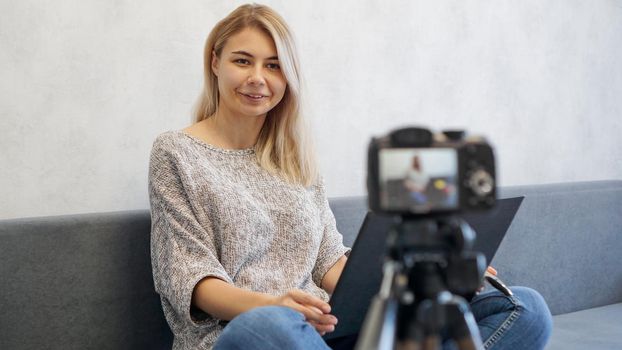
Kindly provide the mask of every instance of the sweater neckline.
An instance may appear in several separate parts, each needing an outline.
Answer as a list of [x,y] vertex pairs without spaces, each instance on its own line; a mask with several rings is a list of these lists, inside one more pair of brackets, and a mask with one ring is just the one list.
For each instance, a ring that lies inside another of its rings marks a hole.
[[198,144],[210,150],[225,154],[234,155],[251,155],[255,153],[255,148],[237,149],[227,149],[218,147],[214,145],[208,143],[201,139],[187,133],[182,130],[177,130],[176,132],[183,135]]

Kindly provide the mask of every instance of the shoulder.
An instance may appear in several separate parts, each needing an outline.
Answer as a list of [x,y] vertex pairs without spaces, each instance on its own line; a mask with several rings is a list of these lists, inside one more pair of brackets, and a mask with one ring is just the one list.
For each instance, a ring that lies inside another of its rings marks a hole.
[[160,134],[154,139],[149,158],[149,173],[151,177],[156,178],[161,177],[178,176],[188,169],[192,169],[197,162],[198,156],[192,141],[180,130],[167,131]]
[[161,133],[154,139],[150,155],[150,162],[151,166],[162,166],[169,164],[179,163],[179,161],[187,158],[188,153],[192,153],[189,149],[191,146],[181,130],[169,131]]
[[175,149],[179,144],[182,131],[167,131],[158,135],[153,141],[152,150],[163,151]]
[[323,203],[326,198],[326,192],[324,179],[322,175],[318,175],[313,184],[307,188],[314,193],[316,201],[319,203]]
[[165,131],[158,135],[153,142],[151,153],[152,157],[157,156],[175,157],[184,155],[188,153],[196,153],[193,149],[194,143],[190,136],[186,134],[181,130]]

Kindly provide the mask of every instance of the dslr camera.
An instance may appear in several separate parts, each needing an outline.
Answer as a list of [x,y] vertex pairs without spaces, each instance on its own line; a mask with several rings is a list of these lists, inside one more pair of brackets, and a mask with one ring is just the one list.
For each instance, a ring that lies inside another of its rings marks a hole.
[[435,134],[426,128],[411,127],[394,130],[385,136],[371,139],[368,151],[368,175],[367,180],[369,207],[375,213],[407,216],[419,216],[452,213],[490,208],[494,206],[496,198],[495,162],[492,148],[483,137],[466,137],[464,131],[445,131]]

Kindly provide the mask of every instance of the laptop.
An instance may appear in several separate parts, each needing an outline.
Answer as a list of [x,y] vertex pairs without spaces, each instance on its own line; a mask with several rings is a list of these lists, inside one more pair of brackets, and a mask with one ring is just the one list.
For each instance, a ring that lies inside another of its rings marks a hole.
[[[387,234],[394,221],[391,217],[376,215],[370,212],[366,216],[354,244],[346,265],[329,302],[332,308],[331,313],[340,321],[334,331],[325,335],[324,339],[330,339],[357,333],[361,327],[372,299],[377,294],[382,278],[382,269],[386,251]],[[485,255],[487,263],[492,260],[515,215],[525,197],[516,197],[497,200],[496,206],[489,211],[465,213],[459,215],[476,231],[477,237],[473,250],[481,252]]]

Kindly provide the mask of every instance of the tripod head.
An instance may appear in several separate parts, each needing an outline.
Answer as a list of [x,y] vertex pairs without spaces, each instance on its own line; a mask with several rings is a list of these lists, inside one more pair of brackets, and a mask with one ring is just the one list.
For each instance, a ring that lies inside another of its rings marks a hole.
[[451,215],[427,217],[403,218],[390,232],[387,244],[387,255],[392,260],[401,262],[403,266],[408,272],[409,289],[417,296],[427,298],[445,290],[470,300],[481,284],[481,278],[486,267],[484,255],[470,251],[474,244],[476,235],[473,229],[461,218]]

